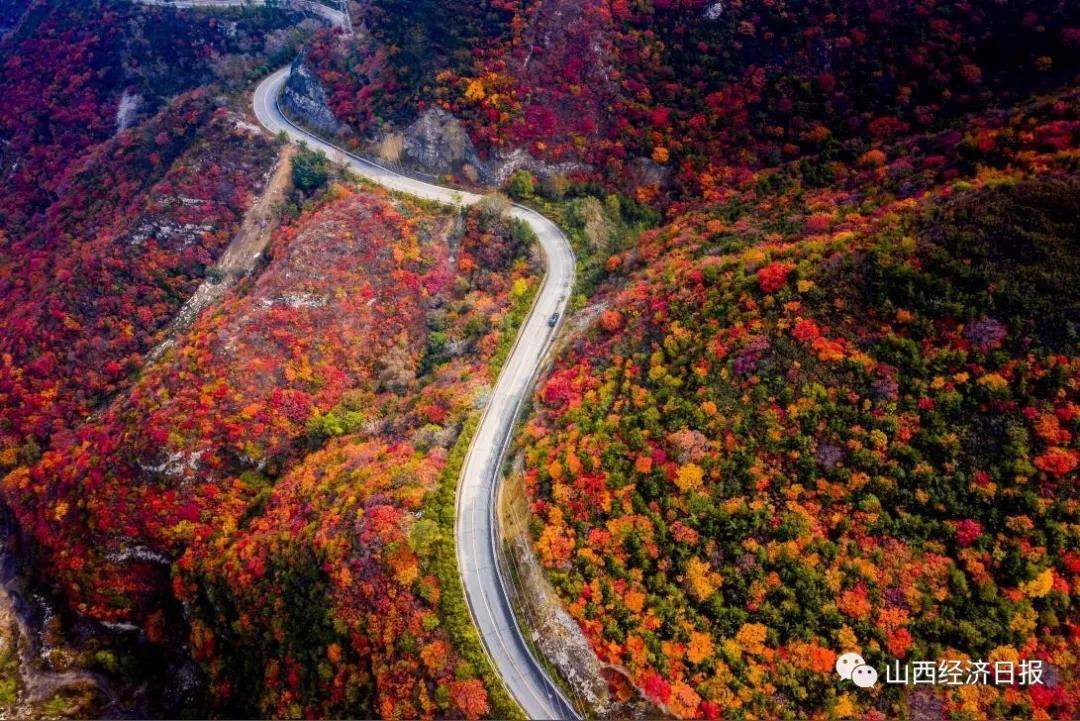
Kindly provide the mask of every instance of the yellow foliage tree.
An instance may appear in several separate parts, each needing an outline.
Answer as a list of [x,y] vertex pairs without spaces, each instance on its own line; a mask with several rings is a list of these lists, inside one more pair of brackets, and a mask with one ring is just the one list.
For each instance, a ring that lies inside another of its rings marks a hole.
[[712,656],[714,648],[710,634],[695,631],[690,634],[689,643],[687,649],[687,659],[694,664],[699,664]]
[[1021,584],[1020,589],[1026,596],[1033,598],[1040,598],[1045,596],[1049,593],[1053,586],[1053,572],[1048,568],[1034,578]]
[[764,649],[764,642],[767,636],[768,628],[762,624],[758,623],[749,623],[743,625],[737,633],[736,640],[744,651],[754,654],[760,654]]
[[471,102],[478,102],[482,100],[486,97],[486,94],[483,82],[478,78],[470,81],[465,92],[465,99]]
[[710,580],[711,567],[707,562],[696,557],[692,557],[688,562],[686,572],[686,579],[691,596],[697,600],[703,602],[716,590]]
[[675,484],[683,493],[698,490],[702,485],[704,474],[703,470],[697,465],[693,463],[688,463],[680,467],[676,475]]

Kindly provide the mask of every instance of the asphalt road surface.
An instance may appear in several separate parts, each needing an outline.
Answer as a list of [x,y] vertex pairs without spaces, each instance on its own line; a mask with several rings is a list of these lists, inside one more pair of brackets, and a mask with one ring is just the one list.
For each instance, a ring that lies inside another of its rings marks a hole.
[[[580,717],[530,651],[517,624],[497,560],[500,550],[496,541],[494,511],[501,462],[522,402],[529,395],[542,360],[559,326],[548,323],[555,314],[562,319],[574,281],[575,261],[569,242],[554,223],[533,210],[514,205],[510,213],[528,224],[537,236],[546,261],[546,275],[540,291],[496,383],[464,463],[458,489],[456,540],[459,569],[473,619],[489,654],[508,691],[531,719],[576,719]],[[259,122],[273,133],[286,132],[292,139],[324,152],[331,160],[349,166],[354,172],[389,189],[450,205],[471,205],[482,197],[407,177],[349,153],[292,124],[280,112],[277,102],[289,73],[287,66],[261,81],[254,94],[254,109]]]

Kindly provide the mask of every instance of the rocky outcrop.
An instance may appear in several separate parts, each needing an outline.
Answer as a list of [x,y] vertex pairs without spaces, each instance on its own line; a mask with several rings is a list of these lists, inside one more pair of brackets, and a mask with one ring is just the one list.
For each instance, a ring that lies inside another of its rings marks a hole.
[[115,118],[117,134],[134,125],[138,118],[140,108],[143,104],[143,99],[140,95],[132,93],[125,89],[118,104]]
[[[441,108],[430,108],[402,132],[392,132],[373,146],[376,156],[433,176],[452,175],[483,185],[503,187],[516,171],[524,169],[541,179],[569,174],[586,168],[581,163],[571,162],[558,164],[544,163],[521,148],[506,152],[497,152],[485,161],[481,159],[466,130],[458,119]],[[389,145],[394,149],[391,153],[383,152]],[[387,139],[401,140],[390,144]]]
[[336,135],[342,128],[341,124],[328,106],[326,91],[321,82],[305,64],[305,53],[300,53],[293,63],[281,97],[282,107],[286,114],[312,129],[325,134]]
[[45,597],[26,577],[32,554],[21,545],[13,515],[6,505],[0,505],[0,718],[84,718],[117,717],[122,709],[111,704],[115,699],[106,679],[97,673],[86,670],[88,656],[60,642],[57,630],[60,620],[53,612]]
[[515,172],[522,169],[527,170],[541,180],[555,176],[565,176],[576,172],[589,170],[589,166],[579,162],[571,161],[560,163],[550,163],[539,160],[523,149],[517,148],[509,152],[497,153],[489,165],[491,177],[494,185],[504,186]]
[[491,182],[490,174],[482,163],[468,134],[456,118],[441,108],[430,108],[405,129],[402,161],[434,175],[459,174],[486,183]]

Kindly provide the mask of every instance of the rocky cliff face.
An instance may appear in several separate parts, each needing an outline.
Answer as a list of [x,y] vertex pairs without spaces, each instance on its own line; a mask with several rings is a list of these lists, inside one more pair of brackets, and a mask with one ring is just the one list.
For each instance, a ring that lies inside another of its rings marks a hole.
[[498,187],[504,186],[516,170],[527,170],[542,179],[558,175],[565,175],[585,168],[584,164],[573,162],[554,164],[542,162],[520,148],[506,153],[495,153],[485,161],[481,159],[465,127],[458,119],[441,108],[430,108],[405,130],[401,160],[407,165],[434,175],[452,174],[476,183]]
[[591,166],[575,161],[570,161],[559,163],[548,163],[538,159],[522,148],[517,148],[504,152],[496,152],[488,163],[493,185],[504,187],[517,170],[526,170],[542,180],[558,176],[564,176],[577,172],[584,172],[589,170]]
[[314,130],[333,135],[341,131],[341,124],[328,106],[326,91],[319,79],[305,66],[305,54],[301,53],[294,61],[282,95],[283,108],[288,114]]
[[404,145],[402,158],[404,162],[436,175],[459,174],[471,179],[487,183],[491,180],[489,173],[480,159],[474,146],[466,131],[458,120],[441,108],[431,108],[404,130]]

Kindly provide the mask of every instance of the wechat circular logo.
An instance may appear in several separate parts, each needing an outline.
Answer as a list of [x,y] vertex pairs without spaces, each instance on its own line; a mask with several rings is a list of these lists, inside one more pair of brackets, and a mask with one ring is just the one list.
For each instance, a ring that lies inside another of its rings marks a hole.
[[865,659],[859,654],[855,652],[845,652],[836,659],[835,670],[842,680],[849,680],[860,688],[871,688],[876,685],[878,678],[878,671],[865,663]]

